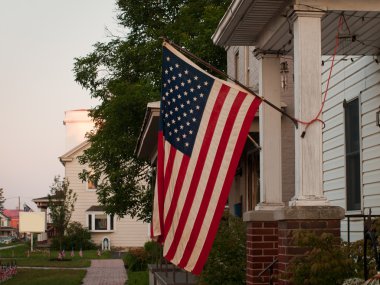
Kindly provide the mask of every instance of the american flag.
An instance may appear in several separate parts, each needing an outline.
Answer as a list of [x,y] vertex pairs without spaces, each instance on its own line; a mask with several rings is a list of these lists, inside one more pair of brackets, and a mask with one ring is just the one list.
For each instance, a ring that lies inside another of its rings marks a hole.
[[200,274],[210,252],[228,196],[238,162],[252,121],[261,101],[237,86],[216,78],[207,73],[188,59],[168,43],[164,43],[163,52],[162,81],[162,91],[158,140],[157,172],[152,223],[152,235],[163,243],[165,258],[174,264],[194,274]]

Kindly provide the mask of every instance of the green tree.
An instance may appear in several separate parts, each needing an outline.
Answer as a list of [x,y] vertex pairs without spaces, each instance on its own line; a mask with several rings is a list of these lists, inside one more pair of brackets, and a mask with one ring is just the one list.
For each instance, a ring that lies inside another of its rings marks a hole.
[[85,171],[80,175],[82,179],[97,180],[97,190],[99,201],[105,208],[107,213],[114,213],[122,217],[125,213],[143,220],[149,220],[151,208],[152,190],[148,187],[143,187],[141,181],[150,179],[149,172],[144,170],[148,166],[133,155],[144,116],[147,102],[158,100],[160,88],[162,36],[166,36],[222,70],[226,68],[225,52],[222,48],[214,46],[211,40],[211,36],[231,0],[175,0],[155,1],[117,0],[118,11],[117,18],[119,24],[126,32],[126,36],[114,36],[107,42],[95,44],[93,51],[85,56],[76,58],[74,64],[75,81],[90,92],[90,96],[100,100],[100,104],[89,112],[96,124],[95,130],[87,135],[92,146],[80,157],[81,164],[88,164],[92,170],[91,174]]
[[0,212],[2,213],[4,209],[4,203],[5,201],[3,188],[0,188]]
[[53,185],[50,188],[50,193],[48,196],[49,201],[48,203],[48,207],[50,211],[50,215],[52,223],[57,232],[57,237],[59,241],[60,249],[62,249],[62,243],[64,236],[66,230],[70,221],[72,214],[74,210],[74,205],[77,199],[77,194],[73,190],[69,188],[69,182],[67,178],[61,180],[59,176],[55,176]]

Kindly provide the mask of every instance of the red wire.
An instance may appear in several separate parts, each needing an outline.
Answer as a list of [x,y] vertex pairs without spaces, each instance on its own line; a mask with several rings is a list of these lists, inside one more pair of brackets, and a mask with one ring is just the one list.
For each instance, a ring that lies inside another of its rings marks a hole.
[[336,40],[333,55],[332,61],[327,82],[326,88],[324,93],[324,97],[319,111],[317,115],[312,120],[308,121],[303,121],[299,119],[296,119],[297,122],[306,125],[303,135],[303,137],[305,133],[307,128],[313,123],[317,121],[321,122],[324,126],[324,123],[319,117],[322,112],[327,96],[328,90],[333,68],[334,66],[335,57],[339,46],[339,30],[341,29],[343,22],[343,16],[340,16],[338,24],[338,28],[336,36]]

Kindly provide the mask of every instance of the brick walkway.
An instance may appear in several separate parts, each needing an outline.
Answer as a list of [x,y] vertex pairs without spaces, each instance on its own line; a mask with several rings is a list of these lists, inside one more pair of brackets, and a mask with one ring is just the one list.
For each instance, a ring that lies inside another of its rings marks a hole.
[[108,259],[104,260],[91,260],[91,267],[87,268],[87,273],[83,281],[83,285],[124,285],[127,278],[126,270],[125,270],[123,261],[120,259]]

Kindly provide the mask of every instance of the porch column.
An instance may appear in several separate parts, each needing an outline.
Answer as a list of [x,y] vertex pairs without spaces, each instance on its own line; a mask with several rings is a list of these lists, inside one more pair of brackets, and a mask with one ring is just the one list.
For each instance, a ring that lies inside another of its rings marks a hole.
[[[264,103],[260,105],[259,127],[260,135],[260,145],[262,149],[260,153],[260,203],[256,206],[256,210],[272,210],[283,206],[282,197],[282,173],[281,169],[282,165],[281,156],[281,114],[268,105]],[[259,89],[260,95],[280,108],[281,81],[280,66],[280,60],[278,56],[268,55],[258,55],[260,69],[259,74]]]
[[[308,121],[314,118],[320,109],[322,100],[321,91],[321,18],[324,13],[318,12],[305,12],[295,11],[293,17],[294,22],[293,26],[294,40],[294,87],[295,117],[304,121]],[[295,131],[295,195],[289,203],[292,206],[313,206],[328,205],[328,200],[323,196],[322,173],[322,128],[321,123],[317,122],[311,125],[307,128],[305,136],[302,139],[301,135],[305,130],[305,126],[300,124]]]

